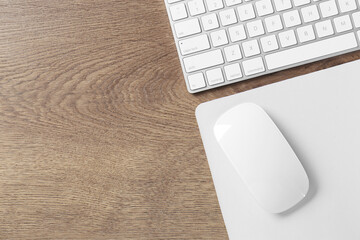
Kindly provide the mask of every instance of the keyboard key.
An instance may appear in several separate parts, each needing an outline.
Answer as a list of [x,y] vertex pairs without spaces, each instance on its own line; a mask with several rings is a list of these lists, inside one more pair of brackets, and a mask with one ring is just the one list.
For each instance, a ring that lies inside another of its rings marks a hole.
[[217,69],[213,69],[206,72],[207,78],[209,85],[214,85],[225,82],[224,81],[224,79],[221,68],[215,68]]
[[222,11],[219,13],[222,25],[225,26],[226,26],[237,23],[237,19],[236,14],[234,9],[227,9],[229,10]]
[[175,21],[186,18],[188,17],[184,2],[176,5],[170,7],[170,12],[173,20]]
[[188,3],[189,11],[191,16],[197,16],[197,15],[205,13],[205,8],[203,0],[189,0]]
[[331,1],[326,1],[319,4],[322,16],[324,17],[322,18],[326,18],[328,17],[337,15],[339,13],[336,5],[335,0],[329,0]]
[[316,30],[319,37],[320,38],[321,38],[332,35],[334,34],[334,30],[333,28],[330,20],[326,20],[315,24]]
[[242,62],[242,63],[245,75],[248,76],[263,72],[265,71],[265,69],[263,61],[261,57],[260,57],[245,61]]
[[358,28],[360,27],[360,12],[355,12],[357,13],[353,13],[352,16],[355,27]]
[[247,57],[249,57],[260,54],[260,49],[258,43],[256,39],[246,42],[245,41],[242,45],[244,51],[244,55]]
[[312,25],[308,25],[308,26],[298,28],[297,30],[297,34],[300,42],[302,43],[310,41],[315,39],[315,34]]
[[261,20],[255,20],[257,21],[249,22],[247,25],[248,32],[250,37],[254,37],[259,36],[265,34],[265,33],[262,22]]
[[189,85],[190,89],[194,91],[195,90],[206,87],[206,85],[204,77],[202,73],[198,73],[193,75],[188,76]]
[[209,40],[208,39],[207,35],[203,34],[205,35],[202,35],[191,38],[185,40],[179,41],[179,45],[182,55],[187,55],[193,53],[194,53],[205,50],[210,48]]
[[272,70],[283,67],[314,59],[328,55],[340,52],[354,48],[358,46],[356,38],[354,33],[350,33],[343,35],[308,44],[279,52],[268,55],[265,57],[268,68]]
[[297,41],[295,35],[294,30],[287,30],[289,31],[281,32],[279,35],[279,37],[280,43],[282,47],[287,47],[292,46],[297,44]]
[[282,11],[292,8],[292,5],[291,0],[274,0],[275,6],[277,11]]
[[317,8],[316,5],[312,5],[312,6],[302,8],[301,11],[304,22],[306,23],[314,21],[320,19],[319,13]]
[[241,78],[242,76],[241,68],[239,63],[235,63],[224,67],[226,78],[229,82],[230,81]]
[[229,32],[230,38],[232,42],[235,42],[246,39],[247,38],[246,36],[245,29],[243,25],[239,25],[229,28]]
[[225,30],[221,30],[219,31],[213,32],[210,34],[213,46],[216,47],[221,46],[227,44],[228,44],[228,39]]
[[261,44],[264,52],[268,52],[279,49],[278,43],[276,38],[275,35],[269,35],[271,36],[267,36],[260,39]]
[[237,8],[240,20],[243,21],[244,21],[255,18],[255,14],[254,9],[252,4],[251,3],[249,4],[242,5]]
[[201,18],[202,23],[205,31],[211,30],[214,29],[219,28],[219,23],[216,14],[210,14]]
[[224,7],[222,0],[206,0],[209,11],[214,11],[220,9]]
[[341,0],[339,1],[338,1],[340,9],[341,12],[343,13],[355,10],[357,9],[357,6],[355,0]]
[[257,11],[257,12],[259,16],[263,16],[268,15],[274,12],[273,7],[271,1],[272,0],[261,0],[255,3]]
[[293,0],[295,6],[300,6],[305,5],[310,3],[310,0]]
[[201,31],[200,25],[198,19],[194,18],[195,19],[192,19],[181,22],[174,24],[175,31],[178,38],[180,38],[192,35],[198,33],[202,32]]
[[273,32],[278,31],[283,29],[283,26],[279,15],[274,15],[276,16],[272,16],[265,19],[265,24],[268,32]]
[[234,45],[224,48],[225,56],[227,61],[230,62],[241,59],[242,57],[241,51],[239,45]]
[[353,28],[349,15],[345,15],[334,19],[334,23],[336,31],[340,33],[346,31],[351,30]]
[[217,49],[212,51],[189,57],[183,59],[184,64],[186,72],[189,73],[219,65],[224,63],[224,60],[222,55],[221,50]]
[[295,26],[300,25],[301,23],[301,21],[299,13],[297,10],[292,10],[294,11],[287,12],[283,14],[283,18],[284,20],[285,26],[289,28]]
[[225,0],[227,6],[232,6],[242,3],[242,0]]
[[245,80],[256,76],[306,63],[351,51],[360,50],[360,0],[165,0],[169,16],[177,46],[188,88],[191,93],[205,90],[217,86],[224,85],[228,82]]

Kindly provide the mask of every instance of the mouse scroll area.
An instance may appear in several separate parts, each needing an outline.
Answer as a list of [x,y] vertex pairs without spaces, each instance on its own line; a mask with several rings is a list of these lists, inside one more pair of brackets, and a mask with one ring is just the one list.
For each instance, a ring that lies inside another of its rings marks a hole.
[[216,139],[224,153],[251,193],[262,208],[272,213],[281,213],[288,210],[300,202],[307,194],[309,187],[309,179],[301,163],[281,132],[265,111],[258,105],[251,103],[245,103],[236,106],[230,109],[221,115],[214,126],[214,134]]

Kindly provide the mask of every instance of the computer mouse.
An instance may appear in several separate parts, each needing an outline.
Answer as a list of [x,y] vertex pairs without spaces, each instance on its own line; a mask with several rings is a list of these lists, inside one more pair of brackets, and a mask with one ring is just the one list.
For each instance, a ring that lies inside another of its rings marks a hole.
[[306,172],[298,158],[285,138],[276,125],[265,111],[259,106],[253,103],[243,103],[228,110],[219,117],[214,126],[214,134],[218,143],[228,159],[247,187],[260,206],[267,211],[273,213],[281,213],[290,209],[299,203],[307,194],[309,187],[309,180]]

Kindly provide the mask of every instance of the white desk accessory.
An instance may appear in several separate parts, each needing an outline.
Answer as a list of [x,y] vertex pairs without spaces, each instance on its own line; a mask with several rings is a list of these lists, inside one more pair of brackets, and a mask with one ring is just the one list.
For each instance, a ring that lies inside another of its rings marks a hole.
[[[197,109],[196,114],[221,209],[230,239],[249,240],[338,240],[342,239],[351,240],[360,240],[360,60],[325,70],[302,76],[202,104]],[[229,109],[244,102],[252,102],[262,107],[274,121],[291,145],[308,174],[310,185],[309,193],[305,199],[293,209],[283,214],[273,214],[266,211],[258,205],[227,158],[215,138],[213,130],[214,124],[221,115]]]
[[235,0],[164,0],[166,5],[186,84],[190,93],[194,93],[244,80],[337,55],[360,49],[360,1],[354,0]]
[[307,176],[306,171],[297,157],[294,151],[276,125],[264,110],[259,106],[253,103],[242,103],[228,110],[218,118],[213,129],[214,134],[218,143],[240,177],[259,205],[266,210],[272,213],[282,213],[291,209],[306,197],[309,189],[309,180]]

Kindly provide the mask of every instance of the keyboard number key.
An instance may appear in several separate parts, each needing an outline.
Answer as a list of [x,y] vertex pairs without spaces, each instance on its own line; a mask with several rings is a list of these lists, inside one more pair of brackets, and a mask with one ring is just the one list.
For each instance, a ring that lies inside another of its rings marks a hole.
[[215,68],[217,69],[213,69],[206,72],[206,74],[209,85],[214,85],[225,82],[224,81],[224,79],[221,68]]
[[203,0],[189,0],[188,3],[189,11],[192,17],[193,16],[194,16],[205,13],[205,8]]
[[172,19],[175,21],[183,19],[188,17],[185,5],[184,3],[180,3],[170,7],[170,11]]
[[204,78],[203,73],[199,73],[192,75],[188,76],[189,85],[190,89],[194,91],[195,90],[206,87],[205,79]]
[[224,67],[226,78],[229,82],[230,81],[241,78],[242,76],[241,68],[239,63],[235,63]]
[[209,11],[214,11],[220,9],[224,7],[223,2],[222,0],[206,0]]

